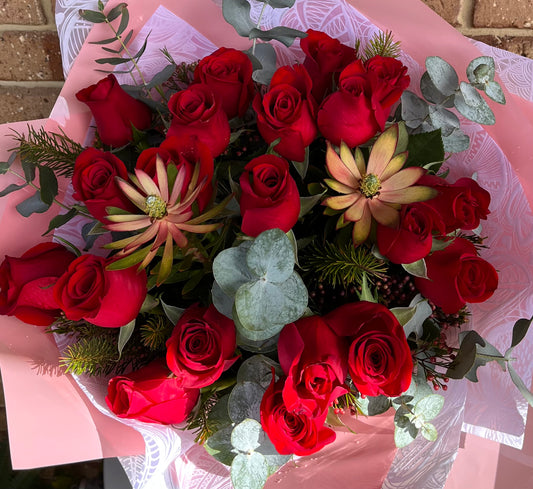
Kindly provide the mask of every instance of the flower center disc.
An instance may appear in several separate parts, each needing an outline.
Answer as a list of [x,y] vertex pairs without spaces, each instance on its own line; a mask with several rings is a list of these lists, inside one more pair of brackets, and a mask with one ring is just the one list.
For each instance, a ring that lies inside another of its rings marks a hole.
[[363,195],[367,198],[372,198],[377,195],[378,195],[381,188],[381,183],[379,179],[376,175],[372,174],[368,174],[363,177],[360,183],[360,190]]
[[167,214],[166,203],[162,199],[155,195],[150,195],[146,197],[145,202],[146,213],[152,218],[158,219],[162,219]]

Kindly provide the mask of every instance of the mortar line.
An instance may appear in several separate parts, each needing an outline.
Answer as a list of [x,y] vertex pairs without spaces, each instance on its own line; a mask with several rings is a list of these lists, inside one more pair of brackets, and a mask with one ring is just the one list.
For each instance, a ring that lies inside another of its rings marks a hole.
[[64,85],[64,81],[20,81],[0,80],[0,88],[60,88]]

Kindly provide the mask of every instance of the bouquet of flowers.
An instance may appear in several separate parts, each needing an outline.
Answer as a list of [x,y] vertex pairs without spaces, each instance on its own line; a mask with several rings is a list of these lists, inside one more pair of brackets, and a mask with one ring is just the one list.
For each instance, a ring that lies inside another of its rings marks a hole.
[[[37,245],[18,258],[6,257],[0,268],[0,312],[52,331],[62,347],[62,364],[68,373],[108,378],[106,405],[117,417],[172,426],[190,431],[209,454],[230,467],[234,488],[259,488],[292,457],[317,453],[336,439],[335,427],[348,426],[352,416],[375,416],[394,408],[394,442],[404,448],[419,436],[435,442],[438,434],[432,421],[442,409],[449,379],[477,380],[478,367],[497,361],[533,406],[533,398],[511,364],[513,350],[526,335],[531,319],[519,319],[509,337],[509,348],[503,353],[468,327],[468,304],[489,301],[498,285],[498,272],[484,257],[483,221],[490,219],[491,194],[472,175],[451,179],[448,156],[468,150],[470,142],[458,115],[482,125],[495,123],[490,104],[506,102],[490,56],[477,57],[469,64],[464,82],[442,57],[429,57],[417,88],[399,57],[401,47],[390,33],[375,35],[370,41],[348,46],[318,29],[264,28],[246,0],[223,0],[224,19],[253,44],[246,52],[224,46],[194,62],[182,62],[163,49],[167,65],[148,79],[140,68],[149,38],[133,53],[127,4],[79,12],[86,21],[110,25],[110,37],[97,41],[108,54],[96,62],[118,68],[91,86],[81,87],[75,97],[90,108],[95,124],[84,145],[61,132],[34,131],[16,136],[18,147],[0,169],[12,173],[16,155],[22,162],[21,184],[8,185],[1,196],[29,186],[36,191],[16,208],[25,217],[48,210],[55,202],[64,209],[51,220],[48,233],[55,232],[56,242]],[[295,0],[263,1],[260,8],[287,9]],[[72,194],[61,202],[56,198],[63,179],[71,186]],[[117,81],[129,75],[134,84]]]

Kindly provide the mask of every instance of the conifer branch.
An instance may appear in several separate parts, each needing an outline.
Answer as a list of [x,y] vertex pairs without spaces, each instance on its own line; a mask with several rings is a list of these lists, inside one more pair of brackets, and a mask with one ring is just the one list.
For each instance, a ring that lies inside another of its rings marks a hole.
[[364,49],[364,59],[367,60],[375,56],[398,58],[400,53],[400,43],[393,40],[393,35],[391,31],[385,33],[381,32],[372,38]]

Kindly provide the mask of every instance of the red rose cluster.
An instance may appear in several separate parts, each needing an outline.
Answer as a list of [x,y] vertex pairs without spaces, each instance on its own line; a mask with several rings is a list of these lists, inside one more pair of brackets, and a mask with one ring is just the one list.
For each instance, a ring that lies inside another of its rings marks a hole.
[[[422,259],[426,261],[428,279],[416,278],[416,288],[447,314],[455,314],[467,303],[483,302],[492,296],[498,285],[497,272],[491,264],[479,257],[475,246],[464,238],[448,238],[446,234],[459,230],[474,230],[480,225],[480,220],[486,219],[489,213],[490,194],[471,178],[461,178],[451,185],[441,177],[425,175],[417,183],[435,188],[439,194],[431,200],[402,206],[400,222],[397,228],[391,228],[378,224],[376,236],[380,253],[394,263],[401,264],[408,264]],[[439,251],[431,252],[434,238],[443,240],[447,246]]]
[[410,386],[413,366],[411,353],[402,327],[392,313],[383,305],[366,302],[358,302],[342,306],[322,317],[315,316],[304,318],[286,326],[281,332],[278,343],[278,357],[285,376],[277,381],[273,380],[264,395],[261,405],[261,422],[265,431],[280,454],[310,455],[335,440],[335,432],[324,425],[329,408],[336,399],[349,391],[345,381],[348,371],[354,384],[361,394],[374,396],[382,394],[391,397],[398,396]]

